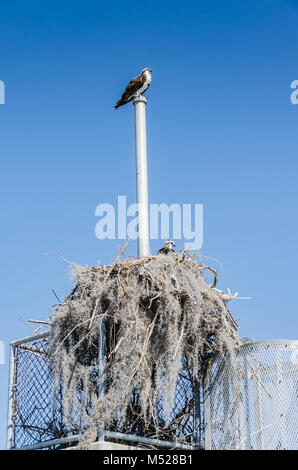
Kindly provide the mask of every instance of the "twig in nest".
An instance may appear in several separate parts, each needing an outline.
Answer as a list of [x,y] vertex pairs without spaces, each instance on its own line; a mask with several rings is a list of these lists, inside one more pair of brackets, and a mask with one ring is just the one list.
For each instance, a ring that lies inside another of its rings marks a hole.
[[214,289],[215,291],[219,297],[220,298],[224,301],[230,301],[236,298],[238,299],[245,300],[251,299],[251,297],[239,297],[237,292],[234,294],[233,295],[228,287],[228,294],[226,294],[222,291],[215,288]]
[[45,324],[52,324],[51,322],[47,321],[42,321],[29,319],[28,321],[32,323]]
[[108,359],[117,352],[118,349],[120,345],[123,340],[123,336],[118,342],[116,346],[111,352],[107,358]]
[[203,265],[199,267],[199,271],[206,269],[211,271],[214,275],[214,279],[213,284],[209,287],[214,288],[215,288],[217,284],[218,277],[218,273],[217,270],[211,267],[206,265]]
[[54,289],[52,289],[52,291],[57,300],[58,300],[58,301],[60,305],[61,301],[56,293]]
[[99,303],[101,299],[102,298],[98,297],[95,302],[95,303],[92,314],[90,320],[89,326],[88,327],[89,332],[92,326],[96,310],[97,310]]
[[57,257],[69,264],[71,265],[75,264],[64,257],[55,253],[51,252],[50,252],[45,254],[55,256]]
[[[48,321],[55,316],[55,311],[47,320],[47,321],[41,322],[43,321],[39,321],[29,320],[29,322],[41,323],[40,324],[40,326],[33,331],[32,336],[33,336],[42,328],[43,324],[50,324],[52,323]],[[53,293],[57,299],[60,305],[61,302],[59,298],[53,288],[52,291]]]
[[[33,337],[40,329],[41,329],[43,325],[42,324],[34,330],[32,334]],[[55,312],[46,320],[48,321],[54,317],[55,316]]]

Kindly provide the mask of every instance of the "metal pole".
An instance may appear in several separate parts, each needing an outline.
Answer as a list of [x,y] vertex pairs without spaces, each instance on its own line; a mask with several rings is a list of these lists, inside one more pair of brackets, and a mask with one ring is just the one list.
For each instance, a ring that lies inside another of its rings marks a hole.
[[282,360],[282,352],[279,348],[276,353],[276,362],[277,382],[278,386],[277,395],[278,399],[279,415],[280,421],[278,426],[280,433],[280,450],[284,450],[288,448],[287,443],[286,419],[286,411],[285,396],[286,398],[284,387],[284,369],[283,371],[284,364]]
[[208,373],[203,383],[203,390],[204,412],[205,435],[205,450],[212,450],[212,420],[211,397],[211,386],[210,377]]
[[251,419],[252,417],[251,404],[249,392],[249,388],[248,373],[249,375],[247,359],[248,352],[245,348],[243,353],[244,379],[244,403],[246,416],[245,421],[246,425],[245,427],[245,431],[244,435],[245,435],[246,448],[247,450],[251,450],[252,449],[251,438]]
[[19,339],[11,342],[10,345],[16,347],[23,344],[48,337],[50,333],[49,334],[49,330],[38,335],[30,336]]
[[146,129],[146,105],[147,101],[145,97],[141,95],[135,98],[133,102],[134,106],[135,122],[135,136],[136,158],[136,169],[137,191],[138,217],[138,256],[141,258],[150,256],[149,239],[149,227],[148,204],[148,187],[147,164],[147,152]]
[[262,391],[260,383],[261,383],[260,366],[255,360],[253,366],[256,371],[256,374],[254,374],[253,386],[254,402],[254,408],[256,433],[256,450],[265,450],[264,443],[264,435],[263,426],[264,428],[263,420],[262,403]]
[[7,439],[7,449],[10,449],[14,447],[14,419],[13,419],[15,404],[14,405],[15,395],[15,386],[16,386],[15,382],[16,360],[16,348],[14,344],[10,344],[9,377],[8,403],[8,416]]
[[230,448],[232,442],[230,430],[231,424],[231,419],[230,396],[231,392],[230,381],[230,376],[229,372],[230,368],[228,362],[226,362],[224,371],[222,375],[222,395],[223,403],[223,420],[224,418],[223,427],[223,446],[224,444],[223,450],[226,450]]
[[[98,398],[102,397],[105,392],[105,378],[104,374],[105,362],[105,351],[106,347],[105,342],[105,335],[106,331],[105,326],[105,318],[103,317],[101,321],[100,331],[98,341]],[[104,441],[105,433],[103,428],[100,428],[98,434],[98,441]]]
[[201,394],[201,387],[199,382],[195,378],[194,391],[193,390],[194,396],[193,423],[194,439],[194,440],[198,447],[201,445],[201,402],[200,398]]
[[157,439],[148,438],[140,436],[124,434],[116,432],[110,431],[106,431],[106,436],[110,438],[119,439],[127,441],[134,441],[139,443],[148,444],[152,446],[158,446],[168,448],[176,449],[195,450],[196,446],[184,444],[178,442],[168,441],[164,441]]
[[[131,435],[122,433],[109,431],[105,431],[106,437],[115,439],[119,439],[123,441],[134,442],[139,443],[148,444],[152,446],[158,446],[166,448],[191,450],[195,450],[195,446],[185,444],[181,444],[177,442],[165,441],[160,440],[156,439],[147,438],[135,435]],[[66,444],[68,442],[74,442],[79,440],[84,437],[84,434],[78,434],[80,435],[69,436],[61,438],[40,442],[35,444],[21,447],[14,450],[33,450],[45,448],[60,445]]]

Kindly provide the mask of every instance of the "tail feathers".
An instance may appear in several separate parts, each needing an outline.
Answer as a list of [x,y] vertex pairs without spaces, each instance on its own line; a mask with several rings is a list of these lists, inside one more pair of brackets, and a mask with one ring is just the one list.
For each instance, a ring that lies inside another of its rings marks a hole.
[[126,101],[125,101],[121,99],[116,103],[117,104],[113,107],[116,109],[119,107],[124,105],[125,103],[126,105]]
[[124,97],[122,97],[120,98],[114,107],[116,110],[119,107],[124,105],[132,101],[135,96],[135,95],[131,96],[122,98]]

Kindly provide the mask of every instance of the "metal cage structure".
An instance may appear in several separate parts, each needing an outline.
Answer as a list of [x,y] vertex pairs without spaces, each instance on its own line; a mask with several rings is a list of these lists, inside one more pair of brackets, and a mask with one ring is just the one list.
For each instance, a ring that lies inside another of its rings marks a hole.
[[[54,382],[48,357],[49,332],[25,338],[10,343],[10,366],[8,416],[7,449],[53,449],[69,447],[78,441],[84,432],[86,424],[81,422],[79,410],[78,410],[70,428],[64,424],[63,401],[63,391],[60,387],[54,393]],[[169,429],[170,433],[166,439],[165,436],[152,437],[139,433],[131,434],[127,431],[117,432],[117,429],[99,429],[98,441],[111,441],[124,444],[131,443],[135,446],[140,446],[150,448],[166,448],[191,450],[195,448],[201,448],[203,419],[201,415],[202,405],[200,398],[202,394],[202,388],[195,387],[198,393],[194,394],[194,387],[189,377],[185,376],[182,371],[178,381],[172,413],[172,420],[178,422],[181,414],[183,419],[180,424]],[[104,393],[102,365],[105,353],[104,340],[105,333],[103,328],[99,339],[98,356],[98,373],[100,393]],[[163,403],[159,401],[157,409],[157,417],[164,422]],[[185,419],[185,410],[187,406],[187,411]]]
[[[98,439],[131,444],[145,448],[192,449],[256,449],[260,450],[281,449],[298,449],[298,430],[298,341],[290,340],[272,340],[243,344],[233,361],[219,356],[215,357],[206,376],[203,386],[199,387],[191,402],[193,408],[189,410],[188,430],[192,430],[190,444],[179,441],[179,432],[175,440],[161,440],[139,435],[121,433],[110,430],[102,430]],[[69,447],[78,441],[82,432],[79,415],[77,423],[71,430],[65,426],[63,420],[62,389],[53,394],[53,379],[47,355],[49,332],[21,339],[10,343],[10,366],[8,412],[7,449],[57,449]],[[177,387],[175,406],[178,413],[186,399],[185,393],[192,393],[182,382]]]
[[232,367],[231,361],[224,361],[221,357],[217,357],[213,363],[206,380],[204,398],[205,420],[205,449],[257,450],[298,450],[298,341],[284,340],[272,340],[243,344]]

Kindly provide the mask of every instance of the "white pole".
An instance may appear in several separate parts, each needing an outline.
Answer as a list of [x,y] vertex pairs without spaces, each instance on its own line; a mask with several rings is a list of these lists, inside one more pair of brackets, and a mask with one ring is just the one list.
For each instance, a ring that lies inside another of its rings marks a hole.
[[145,97],[141,95],[141,96],[135,98],[133,102],[134,106],[135,122],[135,135],[136,157],[136,172],[137,192],[138,214],[138,254],[139,258],[150,256],[149,239],[149,227],[148,204],[148,187],[147,164],[147,152],[146,129],[146,105],[147,101]]

